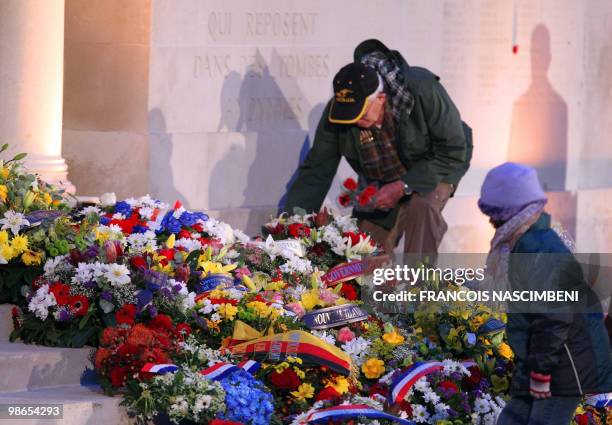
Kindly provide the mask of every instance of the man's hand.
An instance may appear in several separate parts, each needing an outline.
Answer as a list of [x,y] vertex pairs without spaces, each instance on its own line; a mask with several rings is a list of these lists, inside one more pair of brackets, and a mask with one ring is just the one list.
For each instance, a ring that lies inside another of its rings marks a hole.
[[532,371],[530,374],[530,387],[529,389],[531,396],[537,399],[545,399],[551,397],[550,384],[551,376],[538,373]]
[[393,208],[404,195],[404,184],[400,179],[391,183],[389,183],[381,187],[376,194],[375,198],[376,202],[375,207],[377,209],[389,209]]

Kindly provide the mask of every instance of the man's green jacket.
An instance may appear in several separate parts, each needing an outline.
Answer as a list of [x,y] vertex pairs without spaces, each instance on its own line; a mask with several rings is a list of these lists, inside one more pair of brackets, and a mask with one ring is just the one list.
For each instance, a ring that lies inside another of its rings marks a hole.
[[[471,129],[461,120],[459,112],[436,75],[423,68],[409,66],[398,51],[391,51],[378,40],[370,40],[359,45],[355,52],[355,61],[359,61],[362,56],[373,51],[381,51],[388,55],[393,55],[401,65],[405,84],[415,98],[415,104],[410,114],[402,114],[396,139],[399,156],[407,170],[402,179],[412,190],[423,194],[432,191],[439,182],[452,183],[456,188],[459,181],[468,169],[472,152]],[[358,175],[362,174],[362,161],[360,147],[359,128],[354,125],[332,124],[328,119],[331,100],[324,111],[316,132],[313,145],[299,169],[298,176],[288,192],[285,211],[292,213],[295,206],[310,212],[319,211],[335,175],[342,155]],[[377,210],[373,213],[354,213],[358,217],[367,219],[389,230],[395,222],[398,206],[390,211]]]

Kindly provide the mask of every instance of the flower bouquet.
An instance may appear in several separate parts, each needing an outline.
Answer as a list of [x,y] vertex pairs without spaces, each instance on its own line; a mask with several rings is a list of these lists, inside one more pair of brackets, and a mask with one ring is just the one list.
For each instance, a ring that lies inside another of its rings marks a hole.
[[341,187],[341,193],[338,198],[338,204],[344,208],[351,207],[363,212],[370,212],[375,210],[376,196],[378,189],[375,184],[370,184],[362,188],[359,185],[353,178],[347,178],[343,183]]

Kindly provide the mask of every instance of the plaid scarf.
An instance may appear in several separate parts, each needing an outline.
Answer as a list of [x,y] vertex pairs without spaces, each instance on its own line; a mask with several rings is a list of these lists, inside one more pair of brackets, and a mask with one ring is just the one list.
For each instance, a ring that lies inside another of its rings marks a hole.
[[386,183],[400,179],[406,172],[406,168],[400,160],[395,141],[396,136],[393,116],[386,104],[381,128],[374,127],[360,130],[360,146],[363,168],[363,175],[369,180]]
[[388,88],[393,117],[397,127],[403,111],[406,111],[409,116],[415,104],[415,97],[405,88],[404,76],[401,71],[400,64],[391,56],[387,57],[383,52],[375,51],[364,56],[361,60],[362,64],[374,68],[380,74],[383,79],[385,84]]

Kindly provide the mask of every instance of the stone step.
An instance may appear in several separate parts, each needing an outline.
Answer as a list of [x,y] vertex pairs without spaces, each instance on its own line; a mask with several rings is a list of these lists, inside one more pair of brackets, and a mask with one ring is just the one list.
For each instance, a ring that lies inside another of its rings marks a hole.
[[13,305],[7,304],[0,304],[0,342],[8,341],[10,334],[13,330],[12,311]]
[[127,425],[131,423],[124,408],[119,405],[121,397],[109,397],[98,391],[76,385],[31,390],[22,392],[0,393],[0,404],[4,405],[17,404],[63,404],[63,419],[58,419],[0,419],[1,425],[108,425]]
[[82,374],[87,367],[91,367],[90,356],[93,348],[82,348],[78,349],[46,347],[33,345],[28,345],[18,342],[14,343],[3,341],[0,345],[0,393],[11,392],[47,387],[67,385],[78,385]]

